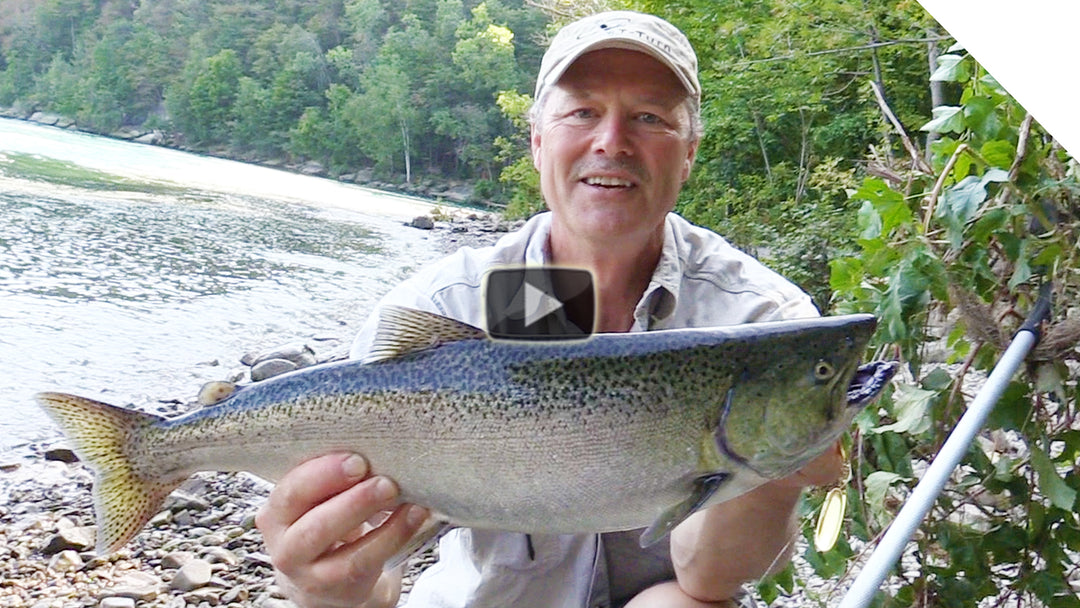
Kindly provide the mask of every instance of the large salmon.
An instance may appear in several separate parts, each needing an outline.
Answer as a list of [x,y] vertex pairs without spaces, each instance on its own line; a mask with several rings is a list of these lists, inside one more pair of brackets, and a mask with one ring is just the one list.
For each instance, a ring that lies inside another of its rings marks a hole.
[[695,511],[796,471],[831,445],[848,428],[855,413],[879,392],[895,371],[895,362],[858,363],[876,323],[868,314],[710,328],[596,335],[582,342],[528,343],[489,340],[482,330],[438,315],[407,309],[385,308],[371,361],[347,361],[309,368],[237,389],[217,404],[171,420],[66,394],[41,393],[37,400],[65,432],[77,453],[94,471],[99,553],[114,551],[130,540],[159,509],[166,496],[195,471],[249,471],[272,481],[307,458],[338,450],[366,455],[373,471],[396,480],[403,500],[428,507],[439,520],[454,525],[537,533],[601,532],[647,527],[642,544],[654,542]]

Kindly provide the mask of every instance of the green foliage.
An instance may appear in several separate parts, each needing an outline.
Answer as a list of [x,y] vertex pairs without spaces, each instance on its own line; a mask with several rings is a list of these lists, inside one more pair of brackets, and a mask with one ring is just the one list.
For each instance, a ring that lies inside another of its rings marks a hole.
[[279,156],[317,160],[342,173],[373,165],[384,177],[407,175],[414,164],[431,173],[488,180],[493,185],[502,167],[514,159],[499,157],[495,139],[510,137],[514,129],[493,103],[498,90],[528,89],[543,49],[539,39],[549,20],[524,0],[414,0],[403,3],[390,0],[337,0],[284,4],[267,0],[141,3],[131,7],[76,0],[50,0],[32,4],[32,10],[0,10],[0,105],[46,110],[75,118],[80,127],[107,132],[126,125],[163,127],[188,146],[249,156]]
[[518,219],[530,217],[546,208],[541,194],[538,171],[534,167],[530,149],[530,126],[528,122],[527,115],[532,103],[532,96],[508,90],[499,92],[496,99],[499,107],[503,114],[514,126],[515,132],[512,137],[500,137],[496,139],[497,159],[506,164],[499,175],[499,181],[512,192],[503,214],[510,219]]
[[532,163],[530,158],[522,157],[510,165],[504,168],[499,178],[502,182],[514,185],[513,194],[505,210],[504,214],[511,219],[526,218],[546,209],[540,190],[539,175]]
[[[932,74],[934,80],[956,85],[957,102],[937,109],[922,129],[938,132],[928,171],[911,170],[911,160],[897,161],[888,172],[894,181],[866,176],[850,196],[858,205],[856,251],[830,260],[836,312],[871,311],[881,320],[873,345],[877,353],[898,353],[912,375],[879,403],[879,409],[859,417],[861,456],[856,462],[848,533],[866,542],[876,539],[918,480],[915,472],[932,459],[963,412],[963,400],[975,390],[965,382],[989,372],[1032,306],[1038,285],[1052,280],[1058,307],[1052,321],[1043,327],[1043,343],[1030,355],[1026,374],[1012,381],[915,538],[914,564],[875,600],[881,605],[971,606],[987,600],[995,605],[1040,605],[1065,608],[1080,605],[1070,581],[1080,569],[1080,518],[1078,514],[1080,435],[1077,426],[1080,325],[1068,309],[1080,299],[1077,240],[1080,235],[1080,172],[1075,162],[963,51],[955,48]],[[840,573],[814,553],[805,555],[823,577]],[[785,580],[763,582],[763,593],[777,594]],[[856,555],[848,546],[833,551],[845,564]]]
[[188,129],[195,142],[218,143],[225,141],[234,121],[234,105],[238,95],[242,73],[238,55],[233,49],[224,49],[206,60],[202,68],[195,77],[188,93],[188,101],[191,118]]

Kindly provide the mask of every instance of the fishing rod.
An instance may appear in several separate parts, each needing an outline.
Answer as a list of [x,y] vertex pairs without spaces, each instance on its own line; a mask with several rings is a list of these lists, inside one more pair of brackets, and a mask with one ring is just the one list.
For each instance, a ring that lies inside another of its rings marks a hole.
[[1041,284],[1039,295],[1031,311],[992,371],[983,387],[958,422],[938,453],[858,575],[841,602],[838,608],[863,608],[868,605],[906,545],[942,490],[1020,365],[1040,338],[1040,324],[1050,316],[1052,282]]

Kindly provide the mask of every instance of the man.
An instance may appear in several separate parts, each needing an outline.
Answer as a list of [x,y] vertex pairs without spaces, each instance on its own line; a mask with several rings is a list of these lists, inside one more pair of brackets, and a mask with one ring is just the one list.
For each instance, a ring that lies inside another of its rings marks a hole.
[[[460,251],[395,288],[383,301],[431,311],[483,326],[482,277],[489,268],[511,264],[556,264],[590,269],[597,289],[597,331],[614,332],[732,324],[818,315],[807,295],[709,231],[693,226],[670,212],[692,166],[700,137],[699,90],[696,55],[681,32],[662,19],[634,12],[610,12],[586,18],[564,28],[553,40],[540,68],[532,117],[531,149],[549,210],[487,249]],[[793,514],[802,486],[835,480],[840,458],[831,451],[792,477],[766,484],[740,497],[692,515],[664,541],[646,550],[636,546],[640,530],[613,534],[548,536],[461,529],[452,531],[440,542],[440,561],[421,576],[409,597],[409,606],[733,606],[743,584],[784,563],[796,529]],[[400,590],[400,571],[383,572],[382,564],[404,545],[428,514],[419,506],[397,505],[394,482],[370,473],[361,456],[334,454],[303,463],[281,480],[257,519],[284,590],[301,606],[393,606]],[[352,355],[361,358],[368,350],[377,320],[372,318],[358,336]],[[393,513],[379,523],[379,513],[391,508]]]

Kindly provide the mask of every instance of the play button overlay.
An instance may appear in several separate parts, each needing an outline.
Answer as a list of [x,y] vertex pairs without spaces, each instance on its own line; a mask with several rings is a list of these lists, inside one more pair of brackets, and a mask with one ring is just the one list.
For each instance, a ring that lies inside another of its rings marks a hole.
[[487,331],[491,338],[513,340],[571,340],[588,338],[592,333],[595,316],[595,295],[590,272],[581,269],[556,267],[516,267],[495,269],[487,273],[484,287]]

